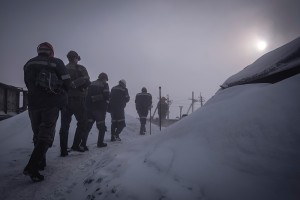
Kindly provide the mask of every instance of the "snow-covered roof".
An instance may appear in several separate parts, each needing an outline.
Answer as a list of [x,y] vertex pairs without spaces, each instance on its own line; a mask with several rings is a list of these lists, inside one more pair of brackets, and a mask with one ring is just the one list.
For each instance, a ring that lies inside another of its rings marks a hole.
[[[221,86],[222,89],[237,85],[245,84],[253,82],[257,82],[257,80],[282,72],[296,68],[300,68],[300,36],[298,38],[270,52],[257,59],[253,64],[249,65],[242,70],[236,74],[228,78]],[[299,74],[299,70],[298,71]]]

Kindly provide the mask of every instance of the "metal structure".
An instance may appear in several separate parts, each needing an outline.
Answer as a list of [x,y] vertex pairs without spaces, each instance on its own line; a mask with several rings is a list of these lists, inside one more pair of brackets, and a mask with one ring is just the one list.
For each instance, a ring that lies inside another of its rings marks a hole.
[[20,113],[26,110],[27,110],[27,104],[28,106],[27,99],[27,95],[28,95],[27,91],[23,90],[23,88],[20,88],[0,83],[0,120],[2,120],[10,117]]
[[195,99],[194,96],[194,92],[192,92],[192,98],[190,99],[188,99],[192,101],[186,113],[187,116],[192,108],[192,114],[194,111],[194,103],[199,102],[200,102],[201,108],[204,104],[205,100],[203,96],[202,96],[200,92],[199,100]]

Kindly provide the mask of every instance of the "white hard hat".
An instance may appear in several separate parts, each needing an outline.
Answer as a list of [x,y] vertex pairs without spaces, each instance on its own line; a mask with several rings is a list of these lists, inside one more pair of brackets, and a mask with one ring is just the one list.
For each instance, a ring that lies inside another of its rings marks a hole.
[[119,82],[119,83],[124,85],[126,88],[126,81],[123,79],[122,78]]

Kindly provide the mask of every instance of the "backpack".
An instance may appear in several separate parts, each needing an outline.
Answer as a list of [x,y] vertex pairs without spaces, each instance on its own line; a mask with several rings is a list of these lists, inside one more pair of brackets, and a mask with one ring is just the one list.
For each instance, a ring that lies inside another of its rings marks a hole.
[[63,81],[59,79],[57,75],[50,65],[43,67],[38,74],[36,80],[36,85],[44,91],[50,94],[61,94],[62,90]]

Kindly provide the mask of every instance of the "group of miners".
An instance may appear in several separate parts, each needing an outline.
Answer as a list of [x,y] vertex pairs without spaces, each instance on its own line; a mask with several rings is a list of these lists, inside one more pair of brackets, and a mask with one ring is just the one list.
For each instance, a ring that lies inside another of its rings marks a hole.
[[[54,57],[54,49],[50,43],[45,42],[38,45],[37,50],[38,55],[27,62],[24,66],[24,79],[28,92],[28,111],[33,132],[33,138],[34,148],[30,158],[23,172],[25,175],[29,175],[33,182],[38,182],[44,180],[44,176],[38,172],[46,167],[46,153],[48,148],[52,146],[54,140],[56,123],[61,112],[61,126],[59,131],[61,156],[63,157],[67,156],[71,150],[81,152],[88,151],[87,142],[89,133],[95,122],[99,132],[98,135],[97,147],[101,148],[108,146],[104,141],[104,137],[107,130],[105,120],[107,111],[111,114],[111,141],[121,141],[120,134],[126,125],[125,120],[125,108],[130,99],[125,79],[121,79],[118,84],[110,89],[108,83],[108,76],[105,72],[100,73],[97,80],[91,82],[86,68],[78,63],[81,59],[77,52],[73,51],[68,51],[67,57],[69,62],[66,66],[61,59]],[[144,86],[141,92],[136,95],[135,102],[140,121],[140,134],[144,135],[146,131],[146,120],[149,110],[152,106],[152,97]],[[77,122],[73,143],[70,150],[68,147],[68,140],[69,130],[73,115]],[[162,107],[161,105],[157,111],[165,118],[161,111]]]

